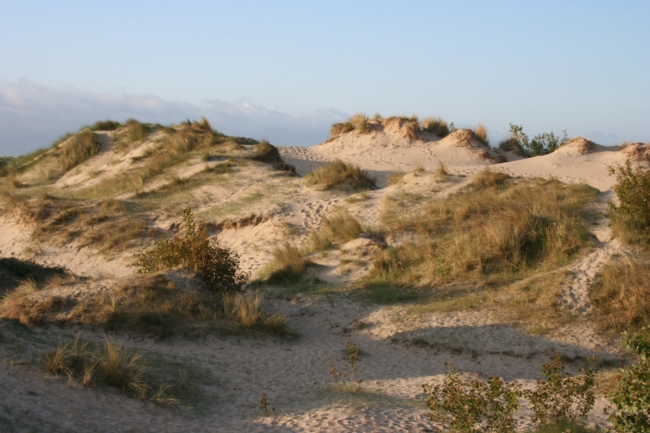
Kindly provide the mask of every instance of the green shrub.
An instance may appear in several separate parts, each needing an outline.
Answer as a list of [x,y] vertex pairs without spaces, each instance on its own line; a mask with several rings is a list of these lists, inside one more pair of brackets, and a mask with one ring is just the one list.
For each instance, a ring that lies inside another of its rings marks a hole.
[[523,131],[523,126],[510,123],[510,137],[501,142],[499,147],[504,150],[511,150],[516,152],[521,148],[526,156],[536,156],[545,155],[553,152],[565,144],[569,141],[566,130],[563,131],[563,137],[556,136],[553,132],[547,133],[543,133],[536,135],[531,141],[528,136]]
[[632,337],[626,339],[627,349],[635,352],[639,357],[639,364],[621,369],[618,383],[610,398],[614,406],[609,408],[609,418],[616,432],[625,433],[650,433],[650,385],[650,341],[642,335],[636,334]]
[[625,242],[646,244],[650,243],[650,171],[639,166],[633,169],[632,162],[628,159],[624,166],[614,167],[609,168],[610,175],[616,175],[616,184],[613,188],[620,202],[618,206],[609,200],[606,216],[611,218],[615,234],[621,237]]
[[516,425],[514,414],[519,407],[518,398],[522,395],[518,385],[505,383],[501,378],[494,376],[489,378],[487,382],[478,380],[463,380],[456,369],[448,365],[448,370],[445,375],[444,384],[432,387],[427,384],[423,385],[424,392],[428,395],[426,405],[432,412],[427,415],[431,420],[455,432],[472,433],[479,431],[488,431],[496,433],[514,432]]
[[191,209],[184,209],[185,236],[176,236],[157,241],[154,250],[140,254],[138,260],[139,272],[152,272],[181,265],[187,269],[196,273],[209,284],[212,290],[219,292],[233,292],[240,291],[248,279],[248,274],[242,273],[239,268],[239,257],[236,252],[220,247],[216,241],[209,240],[206,226],[202,222],[196,227]]
[[538,425],[544,425],[564,420],[574,423],[580,419],[585,418],[595,403],[594,389],[595,385],[595,359],[590,359],[588,368],[584,370],[582,375],[575,377],[564,373],[564,368],[559,354],[555,354],[550,363],[542,365],[542,372],[546,379],[538,379],[536,389],[524,391],[524,395],[529,401],[534,412],[533,422]]
[[61,167],[65,172],[80,164],[97,154],[100,148],[99,142],[96,134],[89,129],[85,129],[72,137],[62,148],[58,156],[58,160]]

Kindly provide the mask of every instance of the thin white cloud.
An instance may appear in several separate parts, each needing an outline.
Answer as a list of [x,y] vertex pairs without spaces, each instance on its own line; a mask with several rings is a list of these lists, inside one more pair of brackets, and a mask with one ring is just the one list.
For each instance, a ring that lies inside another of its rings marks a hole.
[[346,113],[332,109],[324,109],[308,112],[291,112],[271,110],[247,100],[232,103],[216,99],[206,101],[201,105],[166,101],[154,95],[141,95],[127,94],[119,95],[92,92],[75,88],[54,88],[43,86],[26,78],[11,82],[0,81],[0,155],[16,155],[28,152],[39,147],[46,147],[60,135],[99,120],[108,119],[123,121],[131,117],[147,122],[169,124],[204,116],[210,121],[213,127],[226,134],[260,139],[265,138],[276,144],[285,145],[313,145],[325,139],[331,124],[348,117]]

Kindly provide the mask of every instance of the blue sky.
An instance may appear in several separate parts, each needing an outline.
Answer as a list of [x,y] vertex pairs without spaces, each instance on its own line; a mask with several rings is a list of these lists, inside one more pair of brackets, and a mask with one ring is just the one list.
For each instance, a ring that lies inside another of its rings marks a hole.
[[50,144],[59,135],[99,119],[136,117],[144,121],[171,123],[205,115],[217,129],[228,134],[265,138],[282,145],[314,145],[326,138],[330,124],[360,111],[385,115],[439,115],[461,127],[485,123],[494,143],[507,133],[509,122],[523,125],[527,134],[568,129],[569,135],[583,135],[603,144],[616,144],[624,140],[650,142],[650,2],[640,1],[270,1],[19,1],[0,0],[0,155],[15,155]]

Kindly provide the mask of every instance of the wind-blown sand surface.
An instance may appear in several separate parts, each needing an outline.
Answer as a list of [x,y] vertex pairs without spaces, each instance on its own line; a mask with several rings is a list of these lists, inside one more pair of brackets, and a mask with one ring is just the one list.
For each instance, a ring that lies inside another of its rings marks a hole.
[[[209,335],[195,341],[176,337],[158,342],[139,337],[113,336],[118,342],[154,357],[167,357],[200,376],[202,399],[180,409],[158,407],[109,390],[98,390],[70,384],[44,373],[38,362],[12,362],[17,356],[11,344],[0,344],[4,362],[0,364],[0,424],[13,431],[302,432],[372,432],[427,431],[432,427],[426,413],[421,384],[441,382],[447,361],[462,371],[483,378],[496,374],[529,388],[540,375],[540,367],[556,350],[577,363],[568,367],[573,373],[591,354],[614,365],[624,358],[617,343],[600,334],[585,320],[578,320],[542,336],[529,335],[501,319],[498,315],[473,311],[409,315],[404,305],[378,306],[335,295],[315,296],[305,293],[293,296],[280,295],[270,300],[270,310],[287,314],[289,327],[300,335],[294,339]],[[385,198],[401,189],[444,197],[460,190],[467,180],[432,191],[428,175],[443,163],[450,174],[469,176],[490,167],[516,177],[556,177],[564,182],[586,183],[600,190],[597,209],[604,210],[615,179],[608,175],[608,166],[623,164],[629,155],[619,150],[599,147],[584,152],[573,143],[549,155],[526,159],[505,155],[509,162],[495,163],[503,156],[494,151],[486,153],[475,143],[450,136],[441,140],[425,133],[423,140],[408,141],[397,130],[365,135],[347,134],[314,147],[278,147],[282,158],[302,176],[336,158],[358,165],[378,178],[378,188],[359,201],[349,201],[350,195],[319,191],[297,178],[277,177],[264,170],[244,167],[245,174],[233,183],[206,185],[192,193],[195,214],[209,222],[231,218],[234,226],[217,234],[220,243],[239,252],[243,269],[255,275],[271,261],[271,252],[286,239],[297,245],[333,210],[343,208],[367,224],[377,224]],[[36,249],[30,239],[31,227],[11,213],[0,217],[0,256],[29,259],[48,265],[60,265],[94,281],[96,286],[136,274],[129,255],[104,255],[72,243],[62,248],[46,241]],[[603,218],[591,229],[597,239],[591,250],[566,267],[562,299],[565,307],[582,317],[590,311],[588,289],[603,265],[623,248],[612,235],[607,221]],[[145,143],[117,162],[112,154],[112,134],[100,131],[101,153],[57,180],[57,185],[72,192],[101,181],[104,177],[132,167],[129,159],[142,154],[150,144]],[[357,240],[322,258],[320,279],[343,285],[366,274],[369,264],[347,271],[337,264],[345,257],[359,257],[376,247],[371,241]],[[334,391],[327,363],[331,359],[342,366],[344,345],[352,340],[362,348],[358,377],[363,380],[363,392],[355,394]],[[146,188],[154,191],[173,177],[190,178],[207,165],[202,161],[190,161]],[[160,204],[152,213],[160,213],[152,224],[167,231],[178,220],[179,209]],[[77,328],[49,328],[32,330],[39,340],[74,337]],[[606,426],[605,399],[600,397],[588,420],[591,425]],[[276,413],[271,417],[260,416],[259,401],[265,391]],[[532,411],[525,407],[517,413],[522,431],[531,426]],[[399,184],[389,185],[388,176],[397,172],[407,173]],[[92,341],[102,341],[101,333],[88,330],[82,332]],[[255,223],[242,223],[242,218],[256,215]],[[414,337],[427,344],[412,345]],[[425,172],[412,173],[420,166]]]

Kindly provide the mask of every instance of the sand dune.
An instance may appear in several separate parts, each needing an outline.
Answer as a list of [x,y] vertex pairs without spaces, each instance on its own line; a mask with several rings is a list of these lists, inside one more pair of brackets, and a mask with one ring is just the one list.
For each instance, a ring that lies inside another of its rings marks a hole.
[[[539,375],[539,367],[555,350],[574,360],[572,372],[591,354],[613,364],[625,359],[616,342],[598,332],[588,321],[590,287],[602,267],[623,247],[613,236],[603,217],[592,229],[595,239],[590,251],[556,272],[563,273],[561,302],[578,318],[541,337],[525,332],[493,312],[473,311],[444,312],[410,315],[406,305],[383,306],[356,301],[355,297],[304,293],[275,295],[268,306],[287,315],[289,327],[301,334],[297,340],[211,335],[196,341],[175,337],[162,342],[117,334],[116,339],[147,354],[173,359],[181,367],[203,372],[200,389],[208,404],[168,410],[112,392],[72,386],[46,375],[36,368],[0,363],[0,406],[14,431],[197,431],[290,431],[364,432],[423,431],[430,427],[423,404],[422,383],[440,383],[448,361],[478,378],[496,374],[529,387]],[[320,191],[267,165],[243,158],[253,150],[245,144],[230,157],[206,158],[194,153],[143,183],[138,190],[117,191],[114,196],[140,211],[147,224],[168,234],[177,232],[183,207],[191,206],[197,216],[212,225],[215,239],[241,256],[242,269],[257,276],[272,259],[272,252],[285,242],[300,246],[328,215],[344,210],[369,225],[378,225],[388,197],[406,193],[438,200],[463,191],[472,175],[490,168],[518,178],[552,177],[568,183],[585,183],[601,191],[594,206],[603,211],[616,180],[608,174],[609,167],[624,164],[628,157],[640,162],[647,161],[647,145],[633,144],[623,149],[603,147],[579,138],[550,154],[529,159],[489,149],[468,130],[458,130],[442,139],[426,132],[410,139],[399,124],[374,125],[368,133],[347,132],[314,147],[278,147],[282,159],[303,176],[337,158],[359,166],[377,178],[378,189],[360,193]],[[74,290],[101,291],[137,274],[132,264],[140,244],[115,253],[102,253],[73,236],[69,242],[57,241],[56,232],[36,241],[32,236],[35,225],[17,209],[5,209],[0,218],[0,256],[32,260],[41,264],[64,266],[83,278]],[[39,188],[73,198],[89,196],[92,188],[119,180],[145,165],[164,133],[155,131],[142,143],[125,152],[115,150],[112,132],[98,132],[100,152],[48,185],[41,171],[56,169],[50,161],[21,175],[26,188]],[[366,276],[372,267],[368,257],[383,246],[368,238],[359,238],[313,258],[318,262],[312,276],[342,289]],[[332,379],[328,373],[328,359],[342,360],[341,352],[349,340],[357,342],[365,354],[359,362],[364,393],[348,394],[332,391]],[[39,339],[72,338],[77,328],[35,328]],[[587,420],[593,425],[607,426],[602,396]],[[260,417],[259,402],[262,392],[266,392],[276,410],[274,417]],[[434,173],[442,163],[454,178],[454,182],[436,182]],[[530,408],[517,412],[521,432],[532,425]],[[17,359],[21,356],[2,346],[3,360]],[[101,333],[86,329],[87,337],[101,342]],[[390,175],[405,173],[400,183],[390,184]],[[41,341],[33,346],[41,350],[49,345]],[[213,174],[225,164],[229,172]]]

